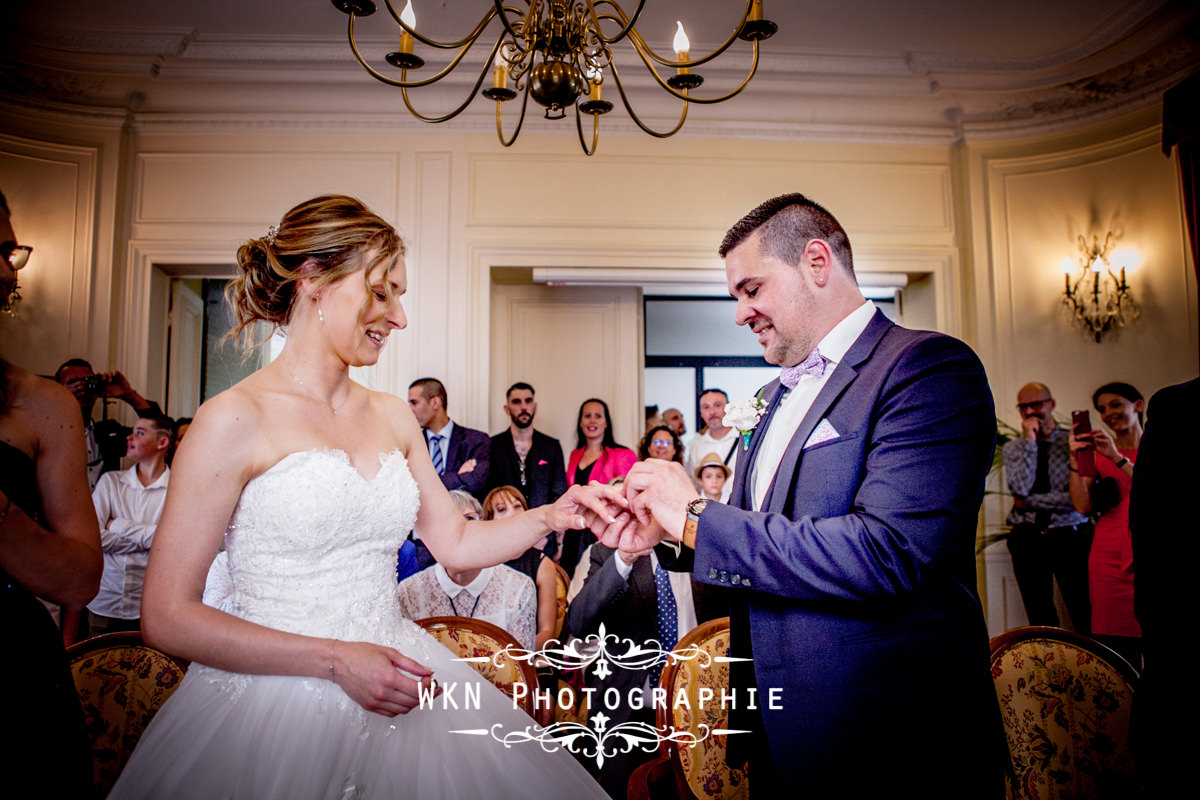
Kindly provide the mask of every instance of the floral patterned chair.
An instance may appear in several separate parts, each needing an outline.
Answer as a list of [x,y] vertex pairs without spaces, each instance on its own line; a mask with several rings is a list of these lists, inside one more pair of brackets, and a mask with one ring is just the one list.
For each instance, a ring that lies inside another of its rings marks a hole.
[[499,666],[489,657],[511,645],[514,651],[522,649],[518,642],[504,629],[483,620],[452,616],[440,616],[421,619],[416,622],[443,645],[463,657],[472,658],[488,656],[490,660],[467,662],[491,683],[510,697],[514,696],[514,683],[524,683],[528,688],[521,705],[531,717],[535,717],[534,697],[540,685],[535,668],[528,662],[501,657]]
[[96,796],[104,797],[115,782],[147,725],[165,700],[176,690],[187,669],[187,663],[145,645],[139,633],[124,632],[103,635],[80,642],[68,648],[67,653],[76,688],[79,695],[92,748]]
[[[743,800],[749,796],[747,772],[740,769],[731,769],[725,764],[726,737],[707,735],[701,724],[711,730],[729,727],[727,713],[718,703],[698,701],[701,688],[710,689],[719,699],[722,689],[729,688],[729,664],[711,661],[714,656],[727,656],[729,649],[729,618],[725,617],[701,624],[679,640],[673,649],[680,652],[694,645],[709,654],[710,662],[706,665],[690,660],[666,664],[658,685],[667,690],[667,708],[658,708],[656,722],[659,729],[688,730],[702,739],[693,746],[664,741],[660,750],[662,757],[639,767],[630,779],[630,797],[656,797],[662,795],[665,772],[664,762],[669,762],[674,781],[674,796],[699,800]],[[676,707],[674,700],[681,689],[687,693],[689,706]]]
[[991,668],[1004,722],[1013,767],[1008,796],[1022,800],[1057,800],[1061,798],[1125,798],[1137,796],[1133,759],[1129,746],[1130,710],[1138,675],[1120,655],[1086,636],[1056,627],[1025,627],[1009,631],[991,640]]

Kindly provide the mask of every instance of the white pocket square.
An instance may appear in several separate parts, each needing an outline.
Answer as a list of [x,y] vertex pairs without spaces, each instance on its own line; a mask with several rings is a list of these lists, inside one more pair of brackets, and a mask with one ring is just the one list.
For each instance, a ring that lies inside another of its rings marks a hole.
[[821,420],[804,445],[804,449],[810,448],[816,445],[839,437],[840,435],[832,425],[827,418]]

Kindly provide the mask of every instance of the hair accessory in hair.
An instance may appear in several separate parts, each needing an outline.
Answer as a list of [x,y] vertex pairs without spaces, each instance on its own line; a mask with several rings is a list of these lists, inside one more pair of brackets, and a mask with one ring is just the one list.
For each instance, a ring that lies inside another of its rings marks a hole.
[[273,224],[268,227],[266,238],[267,244],[274,245],[279,229],[278,225]]

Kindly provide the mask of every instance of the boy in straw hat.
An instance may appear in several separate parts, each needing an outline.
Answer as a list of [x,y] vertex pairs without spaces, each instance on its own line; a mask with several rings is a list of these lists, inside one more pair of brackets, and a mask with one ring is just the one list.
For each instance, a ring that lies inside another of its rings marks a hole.
[[721,502],[723,487],[730,474],[730,469],[716,453],[709,453],[704,457],[695,473],[700,486],[703,497],[708,500]]

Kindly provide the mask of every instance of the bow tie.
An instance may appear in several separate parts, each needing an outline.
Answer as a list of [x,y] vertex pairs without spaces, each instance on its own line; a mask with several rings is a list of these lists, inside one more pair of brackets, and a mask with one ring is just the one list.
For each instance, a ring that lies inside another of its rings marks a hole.
[[805,360],[797,365],[781,369],[780,376],[780,381],[789,390],[793,390],[799,383],[801,376],[808,375],[819,377],[823,376],[828,360],[821,355],[818,349],[814,348]]

